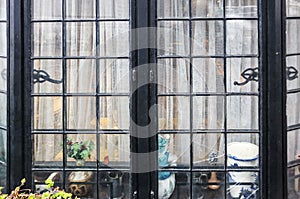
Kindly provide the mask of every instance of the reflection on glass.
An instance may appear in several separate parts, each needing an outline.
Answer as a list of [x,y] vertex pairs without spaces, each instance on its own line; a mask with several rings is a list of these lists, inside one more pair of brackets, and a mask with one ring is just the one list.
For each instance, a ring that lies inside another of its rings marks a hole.
[[222,58],[209,58],[205,59],[193,59],[193,92],[214,92],[223,93],[224,91],[224,62]]
[[[54,134],[35,134],[34,137],[34,142],[33,161],[34,165],[39,166],[49,167],[62,166],[63,164],[63,148],[62,143],[63,145],[63,139],[62,135]],[[45,146],[47,146],[47,150],[45,150]]]
[[99,146],[100,152],[100,166],[103,167],[107,167],[107,166],[115,168],[124,166],[127,167],[129,166],[130,148],[129,135],[113,135],[104,134],[100,135],[100,148]]
[[[227,59],[227,74],[226,78],[227,82],[227,91],[230,92],[254,92],[258,93],[258,81],[251,81],[246,84],[241,86],[235,85],[234,86],[234,82],[242,83],[246,81],[241,75],[245,70],[249,69],[253,69],[253,71],[246,72],[248,73],[247,74],[251,75],[255,73],[256,71],[258,74],[258,69],[254,69],[259,67],[258,66],[258,59],[256,58],[230,58],[232,59]],[[258,77],[254,77],[258,80],[260,78]]]
[[157,6],[158,10],[157,12],[158,18],[173,18],[188,17],[189,15],[189,0],[158,0]]
[[158,48],[158,55],[175,55],[184,56],[188,55],[189,51],[189,23],[185,21],[160,21],[162,22],[158,22],[158,42],[157,40]]
[[90,171],[71,171],[66,173],[66,180],[65,178],[66,184],[66,191],[72,193],[72,195],[82,198],[97,198],[97,185],[96,176],[97,176],[96,172]]
[[288,149],[287,153],[288,157],[287,156],[288,163],[295,160],[300,161],[300,130],[293,130],[295,131],[291,131],[287,132],[287,145]]
[[33,119],[33,128],[36,129],[61,129],[62,127],[62,98],[60,97],[34,97],[33,102],[34,100],[34,105],[33,116],[32,121]]
[[300,123],[299,112],[298,108],[297,107],[299,106],[300,94],[300,93],[292,93],[287,95],[286,109],[287,115],[287,125],[289,126],[293,125],[298,124]]
[[190,90],[190,64],[188,60],[182,59],[159,59],[158,62],[157,66],[158,84],[158,92],[161,93],[178,93],[189,92]]
[[7,113],[6,115],[7,109],[7,94],[0,93],[0,112],[1,110],[0,119],[0,126],[5,127],[7,127]]
[[245,18],[250,17],[257,17],[258,13],[257,12],[257,0],[249,0],[245,1],[237,0],[226,0],[226,17],[236,18],[240,18],[245,17]]
[[7,91],[7,59],[1,58],[0,59],[0,90],[5,91]]
[[37,171],[39,172],[34,172],[32,173],[33,179],[33,185],[35,192],[39,193],[43,192],[47,190],[47,187],[45,183],[45,180],[49,178],[50,179],[54,182],[54,186],[57,187],[62,187],[63,176],[61,172],[55,171]]
[[[298,71],[300,71],[300,56],[290,56],[286,57],[286,62],[287,70],[293,73],[289,74],[289,72],[286,73],[288,73],[287,75],[291,77],[296,77],[295,75],[299,76],[295,73],[295,68]],[[292,80],[287,80],[287,90],[295,89],[300,88],[300,78],[296,78]],[[291,68],[292,67],[294,68]]]
[[227,34],[226,41],[226,48],[227,54],[236,55],[245,55],[249,54],[254,55],[258,54],[258,28],[257,21],[255,20],[231,20],[226,22],[227,23],[226,34]]
[[0,23],[0,56],[7,56],[7,33],[6,28],[7,24],[5,23]]
[[288,199],[298,199],[300,194],[300,168],[299,166],[295,166],[288,169],[287,174],[288,182],[287,180],[288,195]]
[[95,60],[91,59],[73,59],[71,60],[67,60],[67,75],[66,73],[67,92],[74,93],[95,93],[96,91],[96,69]]
[[[44,60],[34,60],[33,63],[33,68],[38,71],[45,71],[49,74],[50,78],[56,81],[61,81],[61,83],[56,84],[48,81],[46,81],[42,83],[35,83],[34,86],[34,93],[60,93],[62,92],[62,61],[60,60],[46,60],[42,59]],[[36,81],[36,79],[35,79],[31,81]]]
[[190,127],[190,101],[189,97],[181,97],[177,96],[175,97],[159,97],[158,100],[158,104],[159,108],[158,109],[159,129],[161,130],[165,130],[170,129],[168,130],[183,129],[189,129]]
[[300,34],[300,19],[295,19],[297,20],[288,19],[286,23],[287,32],[286,37],[286,48],[287,54],[298,53],[300,53],[299,46],[300,45],[295,45],[300,43],[298,35]]
[[[6,189],[7,171],[7,131],[3,130],[0,130],[0,186],[5,188],[2,190],[5,194]],[[2,110],[1,108],[0,110]]]
[[66,41],[67,55],[72,56],[91,56],[95,55],[96,43],[96,34],[94,34],[95,30],[95,23],[87,22],[80,22],[76,23],[67,23],[66,26]]
[[223,0],[218,1],[214,0],[192,0],[192,16],[195,17],[207,18],[218,17],[223,17]]
[[33,20],[34,19],[41,20],[60,19],[62,18],[62,1],[60,0],[32,0],[32,9],[31,11]]
[[300,17],[300,4],[299,0],[286,0],[286,15],[289,17]]
[[96,126],[94,120],[96,117],[96,108],[95,110],[96,102],[96,98],[94,97],[68,97],[67,100],[67,128],[72,129],[96,129]]
[[258,97],[254,96],[231,96],[227,97],[227,125],[228,129],[245,129],[258,130]]
[[100,22],[100,45],[98,48],[100,47],[100,55],[104,57],[117,56],[129,56],[129,23],[127,22]]
[[204,96],[200,97],[194,97],[193,100],[193,117],[194,119],[193,124],[193,128],[196,129],[223,129],[224,127],[224,97],[220,96]]
[[100,60],[100,92],[103,93],[129,93],[130,88],[129,83],[129,60],[127,59],[102,59],[104,60]]
[[7,16],[6,15],[6,0],[0,0],[0,20],[6,20]]
[[75,0],[77,1],[71,0],[66,0],[66,18],[77,18],[82,19],[91,18],[95,18],[96,14],[95,4],[95,0]]
[[33,56],[61,56],[62,54],[62,27],[61,23],[34,23],[32,26],[32,46]]
[[109,0],[111,1],[104,0],[100,0],[99,8],[100,12],[100,18],[109,18],[128,19],[129,17],[129,1],[127,0]]

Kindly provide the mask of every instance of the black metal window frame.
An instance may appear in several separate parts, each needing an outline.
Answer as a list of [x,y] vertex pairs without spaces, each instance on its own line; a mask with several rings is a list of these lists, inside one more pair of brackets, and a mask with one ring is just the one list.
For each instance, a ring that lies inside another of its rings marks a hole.
[[[286,155],[287,151],[286,142],[286,120],[285,116],[286,92],[285,41],[285,0],[259,0],[258,5],[259,9],[259,52],[260,56],[259,63],[260,69],[259,73],[260,97],[259,106],[260,104],[260,127],[261,135],[260,140],[262,144],[260,150],[261,173],[260,178],[261,198],[268,198],[277,199],[287,198],[287,184],[286,179],[287,168]],[[9,173],[8,184],[8,190],[19,184],[19,180],[25,176],[31,182],[32,154],[28,151],[31,151],[31,103],[30,99],[31,81],[31,51],[29,47],[31,43],[30,27],[31,19],[29,12],[31,8],[30,1],[17,1],[7,0],[8,4],[9,16],[9,78],[8,105],[9,109],[8,126],[9,135],[8,146],[9,151],[8,158],[8,169]],[[133,0],[131,4],[131,17],[133,17],[131,23],[132,28],[149,27],[155,27],[157,22],[156,19],[156,1],[138,0]],[[143,123],[149,119],[141,116],[148,112],[150,105],[157,102],[155,97],[153,97],[153,92],[156,93],[156,87],[150,84],[149,86],[139,90],[140,94],[138,98],[131,100],[131,109],[136,110],[136,117]],[[149,172],[151,173],[137,174],[132,176],[133,183],[131,191],[139,190],[138,198],[147,198],[151,191],[157,192],[157,172]],[[156,49],[143,49],[131,52],[132,64],[132,68],[141,64],[156,63]],[[156,140],[156,136],[145,139],[131,138],[131,152],[148,152],[157,149]],[[137,78],[149,78],[140,74]],[[140,103],[145,100],[148,101],[148,104]]]

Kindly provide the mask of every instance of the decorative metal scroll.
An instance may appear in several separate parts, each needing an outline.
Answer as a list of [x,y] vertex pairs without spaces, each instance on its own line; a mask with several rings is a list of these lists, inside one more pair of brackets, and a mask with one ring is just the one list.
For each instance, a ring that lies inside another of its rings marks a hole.
[[[236,85],[241,86],[246,84],[251,81],[258,81],[258,68],[248,68],[242,72],[241,75],[245,80],[244,82],[240,82],[234,81],[234,85]],[[287,80],[291,80],[290,81],[298,78],[298,71],[295,67],[291,66],[288,66],[286,69],[286,76]]]
[[6,80],[7,78],[7,69],[3,69],[1,72],[1,76],[3,80]]
[[63,79],[59,80],[52,79],[48,73],[46,71],[42,70],[38,70],[34,69],[33,72],[33,81],[34,85],[36,83],[43,83],[47,81],[51,83],[58,84],[63,83]]

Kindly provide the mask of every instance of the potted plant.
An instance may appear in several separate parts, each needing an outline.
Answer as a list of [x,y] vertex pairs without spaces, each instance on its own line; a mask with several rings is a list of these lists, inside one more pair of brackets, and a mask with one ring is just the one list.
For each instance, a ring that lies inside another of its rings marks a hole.
[[94,143],[91,141],[77,141],[75,142],[71,139],[73,138],[68,138],[66,143],[67,151],[67,156],[76,160],[76,165],[79,166],[83,166],[85,162],[86,159],[91,157],[91,153],[94,148]]

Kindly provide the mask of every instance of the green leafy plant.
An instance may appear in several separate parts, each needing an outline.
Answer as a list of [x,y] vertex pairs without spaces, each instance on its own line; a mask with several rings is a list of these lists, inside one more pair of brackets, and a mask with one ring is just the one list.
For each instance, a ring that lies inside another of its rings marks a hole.
[[[45,182],[45,183],[50,190],[46,192],[39,194],[41,193],[34,193],[29,189],[21,189],[21,187],[25,185],[26,181],[27,180],[23,179],[21,181],[21,185],[16,187],[10,194],[3,194],[0,187],[0,199],[72,199],[72,194],[70,193],[65,192],[64,190],[60,190],[59,187],[53,188],[54,184],[54,183],[51,179],[47,179]],[[76,196],[75,199],[78,199]]]
[[67,156],[73,158],[77,160],[84,160],[91,157],[91,153],[94,148],[94,143],[91,141],[87,141],[73,142],[71,138],[68,138],[67,141]]

